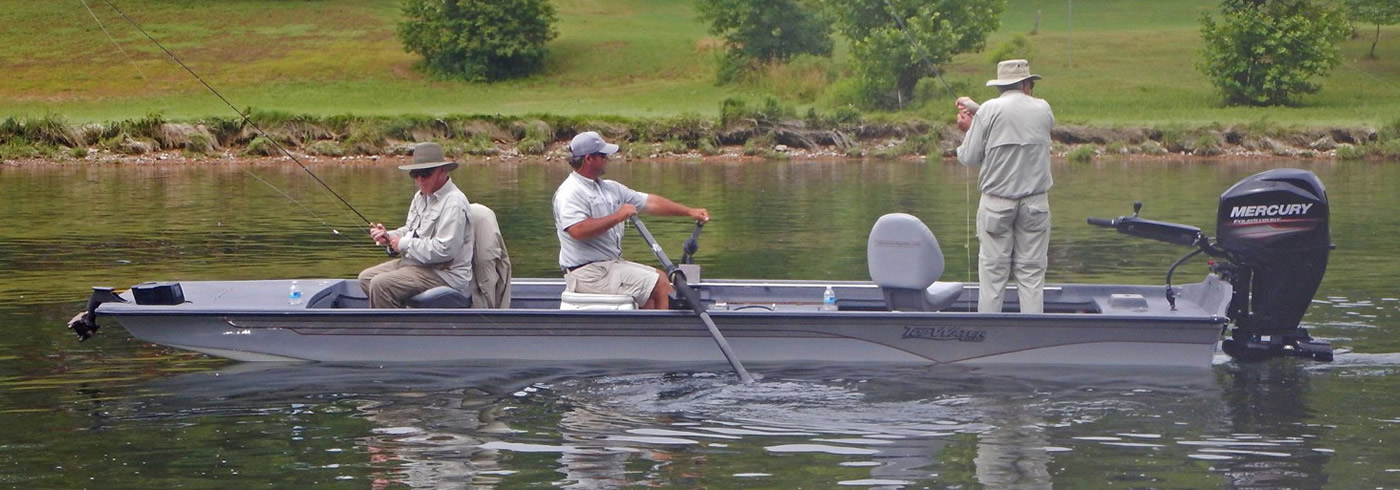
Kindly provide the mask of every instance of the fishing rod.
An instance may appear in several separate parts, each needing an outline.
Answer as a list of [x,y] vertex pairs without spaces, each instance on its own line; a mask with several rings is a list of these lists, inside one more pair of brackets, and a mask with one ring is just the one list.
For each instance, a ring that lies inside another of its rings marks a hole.
[[[926,69],[934,73],[937,78],[943,85],[948,92],[956,101],[959,97],[948,82],[942,77],[941,70],[934,65],[921,45],[917,43],[909,32],[902,18],[889,0],[884,0],[888,12],[900,28],[906,40],[916,51],[925,63]],[[971,240],[972,235],[971,198],[971,186],[970,167],[963,166],[964,170],[965,190],[965,261],[967,265],[967,276],[970,281],[972,277]]]
[[[369,226],[373,226],[373,222],[366,217],[304,164],[298,158],[272,137],[251,119],[248,115],[236,108],[232,103],[142,27],[109,0],[101,0],[105,4],[157,46],[175,62],[190,74],[239,116],[244,123],[250,126],[261,136],[271,143],[275,148],[288,157],[317,182]],[[86,0],[83,0],[84,6],[87,6]]]

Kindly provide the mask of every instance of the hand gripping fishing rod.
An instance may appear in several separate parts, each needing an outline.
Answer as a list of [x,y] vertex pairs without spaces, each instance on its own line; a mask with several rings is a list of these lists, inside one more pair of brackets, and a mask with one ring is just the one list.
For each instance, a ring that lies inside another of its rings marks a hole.
[[244,113],[236,108],[232,103],[143,28],[109,0],[102,0],[105,4],[116,12],[128,23],[140,32],[158,47],[176,63],[191,75],[239,116],[244,123],[250,126],[261,136],[272,143],[274,147],[293,161],[319,184],[348,208],[369,226],[374,224],[304,164],[293,154],[268,134]]
[[[637,216],[633,215],[629,219],[641,236],[647,243],[664,268],[667,275],[673,277],[676,292],[687,302],[708,330],[724,356],[744,384],[753,383],[754,379],[743,366],[738,358],[734,353],[723,335],[710,317],[698,293],[689,286],[683,273],[673,274],[677,269],[676,265],[672,263],[643,223]],[[698,238],[699,229],[702,223],[697,223],[696,231],[692,235],[692,239]]]

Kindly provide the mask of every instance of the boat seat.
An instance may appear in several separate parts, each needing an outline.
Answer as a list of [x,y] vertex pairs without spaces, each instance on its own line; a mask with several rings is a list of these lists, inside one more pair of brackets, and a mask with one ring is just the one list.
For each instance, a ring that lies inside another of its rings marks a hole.
[[453,288],[446,286],[438,286],[430,289],[408,299],[405,304],[411,308],[470,308],[472,303],[471,298],[465,296]]
[[962,296],[963,284],[954,282],[937,282],[944,270],[945,262],[936,238],[924,223],[912,215],[892,212],[879,218],[872,229],[867,246],[868,269],[872,280],[880,287],[886,301],[887,308],[893,311],[940,311],[950,306]]
[[636,310],[636,305],[631,296],[627,295],[582,293],[565,291],[561,293],[560,304],[560,310]]

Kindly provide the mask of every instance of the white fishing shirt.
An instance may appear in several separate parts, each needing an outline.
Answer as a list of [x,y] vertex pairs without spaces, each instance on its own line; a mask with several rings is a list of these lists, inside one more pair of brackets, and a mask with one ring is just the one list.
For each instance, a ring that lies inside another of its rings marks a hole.
[[399,251],[406,264],[432,266],[442,279],[451,287],[470,298],[473,275],[472,265],[474,242],[470,221],[468,199],[450,179],[439,190],[427,196],[420,191],[415,193],[404,226],[389,232],[391,236],[399,237]]
[[644,208],[648,195],[631,189],[615,181],[603,179],[594,180],[572,171],[557,190],[553,198],[553,205],[557,234],[560,244],[559,264],[562,270],[594,262],[621,258],[621,244],[624,228],[622,222],[590,240],[575,240],[565,229],[587,219],[605,217],[615,212],[625,203],[633,204],[639,212]]
[[979,177],[981,193],[1012,200],[1047,192],[1053,184],[1050,169],[1051,130],[1054,124],[1053,113],[1048,102],[1013,89],[982,104],[975,114],[970,127],[957,151],[958,160],[963,165],[971,167],[980,166]]

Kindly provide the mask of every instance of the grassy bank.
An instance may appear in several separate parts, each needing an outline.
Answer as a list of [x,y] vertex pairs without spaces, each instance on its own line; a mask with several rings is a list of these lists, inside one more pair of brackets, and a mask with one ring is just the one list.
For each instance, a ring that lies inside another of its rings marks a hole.
[[[129,0],[118,5],[239,106],[319,117],[343,114],[362,116],[477,114],[664,118],[690,113],[717,118],[721,101],[729,97],[792,96],[771,81],[719,88],[712,83],[715,42],[695,18],[690,0],[558,0],[560,37],[551,43],[547,71],[529,79],[486,85],[433,80],[413,69],[414,57],[403,52],[394,32],[399,2],[392,0],[170,2],[162,0]],[[1059,122],[1104,127],[1156,127],[1177,124],[1200,127],[1237,125],[1383,127],[1400,113],[1400,26],[1382,29],[1378,60],[1365,59],[1369,37],[1348,41],[1344,47],[1345,63],[1323,82],[1323,92],[1302,98],[1302,106],[1283,108],[1222,108],[1208,80],[1193,68],[1200,45],[1197,14],[1217,7],[1214,0],[1085,0],[1078,2],[1011,0],[1001,28],[988,42],[989,51],[1017,35],[1028,35],[1034,69],[1046,77],[1036,92],[1053,103]],[[105,6],[93,2],[93,9],[126,53],[118,50],[79,2],[10,2],[0,12],[0,65],[10,80],[0,86],[0,114],[32,119],[55,113],[74,123],[134,120],[152,113],[187,121],[232,115],[228,108]],[[986,53],[962,55],[948,68],[948,81],[980,99],[993,94],[981,85],[994,71]],[[947,117],[938,105],[910,112],[912,117],[932,120]],[[830,97],[818,94],[810,105],[828,113],[835,110]],[[846,69],[841,48],[830,67],[839,73]]]

